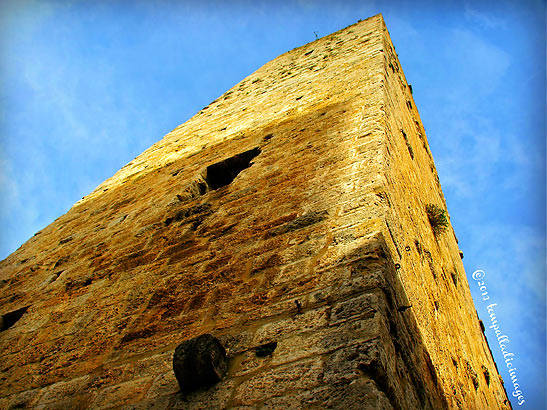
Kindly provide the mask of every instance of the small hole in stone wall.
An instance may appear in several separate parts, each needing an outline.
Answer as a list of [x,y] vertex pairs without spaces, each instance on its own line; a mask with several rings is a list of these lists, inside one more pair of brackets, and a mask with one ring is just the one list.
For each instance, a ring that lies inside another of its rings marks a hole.
[[277,342],[272,342],[259,346],[255,348],[255,353],[257,357],[265,357],[271,355],[275,350],[277,346]]
[[242,153],[207,167],[206,177],[205,179],[210,189],[215,190],[231,183],[240,172],[252,165],[251,161],[262,152],[258,147]]
[[422,253],[422,248],[420,242],[417,240],[414,241],[417,252],[421,255]]
[[204,195],[207,191],[207,185],[201,181],[200,180],[197,184],[197,187],[200,195]]
[[490,385],[490,375],[488,370],[483,364],[482,368],[484,377],[486,382],[489,387]]
[[455,286],[457,287],[458,283],[458,277],[456,273],[451,273],[452,280]]
[[409,153],[411,157],[411,159],[414,159],[414,155],[413,150],[411,145],[407,142],[407,146]]
[[5,314],[1,316],[1,328],[0,332],[8,329],[12,327],[22,317],[29,307],[30,306],[26,306],[26,307],[21,308],[11,312]]

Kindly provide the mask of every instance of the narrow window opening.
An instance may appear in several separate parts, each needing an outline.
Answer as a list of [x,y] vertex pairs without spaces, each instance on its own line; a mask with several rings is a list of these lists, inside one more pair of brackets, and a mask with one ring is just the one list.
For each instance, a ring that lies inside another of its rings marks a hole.
[[482,368],[484,377],[486,382],[489,387],[490,385],[490,375],[488,370],[483,364]]
[[257,357],[266,357],[272,355],[272,354],[275,350],[277,346],[277,342],[272,342],[262,345],[255,348],[255,353]]
[[206,177],[205,179],[207,184],[211,190],[216,190],[231,183],[240,172],[252,165],[251,161],[262,152],[258,147],[239,154],[215,164],[211,165],[207,168]]
[[452,280],[455,286],[457,287],[458,285],[458,277],[455,273],[451,273]]
[[2,315],[1,320],[1,328],[0,332],[8,329],[14,325],[23,315],[27,310],[30,307],[28,306],[21,308],[11,312]]

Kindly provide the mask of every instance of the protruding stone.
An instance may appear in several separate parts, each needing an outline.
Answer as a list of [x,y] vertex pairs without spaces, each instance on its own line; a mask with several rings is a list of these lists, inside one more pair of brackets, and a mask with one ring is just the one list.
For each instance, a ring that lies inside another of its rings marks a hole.
[[202,388],[206,388],[220,381],[226,373],[227,367],[227,359],[225,350],[219,340],[210,334],[205,334],[183,342],[175,349],[173,360],[173,369],[180,387],[182,391],[193,391]]

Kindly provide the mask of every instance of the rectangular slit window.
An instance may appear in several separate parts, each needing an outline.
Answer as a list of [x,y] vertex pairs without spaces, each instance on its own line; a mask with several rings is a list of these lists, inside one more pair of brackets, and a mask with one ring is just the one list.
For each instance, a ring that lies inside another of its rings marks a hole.
[[216,190],[231,183],[240,172],[252,165],[251,161],[262,152],[258,147],[239,154],[215,164],[208,166],[207,168],[205,180],[211,190]]
[[15,324],[22,317],[29,307],[30,306],[26,306],[26,307],[21,308],[11,312],[5,314],[1,316],[1,323],[0,321],[1,328],[0,332],[1,331],[7,330]]

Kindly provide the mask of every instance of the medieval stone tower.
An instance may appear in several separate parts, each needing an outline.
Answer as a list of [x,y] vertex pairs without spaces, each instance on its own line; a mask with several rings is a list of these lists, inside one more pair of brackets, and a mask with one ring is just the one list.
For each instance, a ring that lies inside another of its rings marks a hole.
[[[0,263],[0,306],[2,317],[0,337],[0,408],[75,409],[341,409],[506,409],[510,406],[477,317],[452,228],[443,221],[445,203],[421,121],[382,18],[378,15],[287,53],[266,64],[159,141]],[[220,381],[182,393],[172,368],[173,351],[183,341],[211,333],[226,351],[227,367]]]

